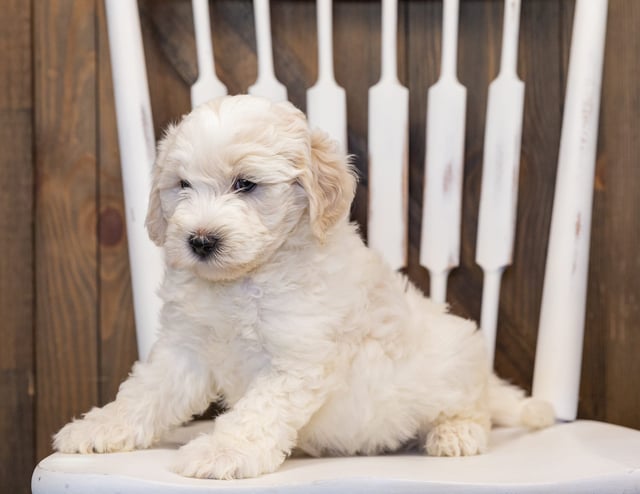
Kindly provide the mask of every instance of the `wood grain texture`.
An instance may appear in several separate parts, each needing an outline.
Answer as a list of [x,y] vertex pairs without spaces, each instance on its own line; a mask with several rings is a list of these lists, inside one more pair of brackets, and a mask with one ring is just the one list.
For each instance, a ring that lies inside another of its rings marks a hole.
[[[190,111],[190,87],[197,76],[194,34],[190,2],[162,2],[156,3],[151,0],[140,1],[141,28],[147,67],[152,112],[156,139],[160,138],[163,130],[169,123],[177,121],[183,115]],[[188,59],[184,49],[184,45],[193,47]],[[190,61],[186,65],[175,65],[177,59]],[[172,42],[174,32],[181,42]]]
[[637,192],[640,187],[640,170],[637,160],[640,149],[639,136],[640,94],[637,87],[640,76],[640,61],[637,54],[640,49],[640,40],[636,28],[640,19],[640,4],[636,2],[614,1],[610,3],[601,106],[601,121],[595,183],[589,285],[585,334],[585,349],[579,413],[618,423],[639,426],[640,395],[634,376],[640,375],[640,359],[634,356],[640,346],[640,333],[636,330],[640,320],[640,248],[640,197]]
[[96,285],[97,263],[96,234],[96,118],[95,5],[93,1],[54,0],[34,3],[35,158],[36,172],[35,248],[36,262],[36,348],[37,395],[36,426],[38,431],[36,445],[37,457],[41,458],[51,451],[51,435],[74,416],[78,416],[97,403],[97,306]]
[[315,83],[317,69],[316,18],[315,2],[303,2],[292,0],[270,2],[275,71],[277,78],[288,88],[288,99],[296,106],[304,111],[306,110],[306,89]]
[[29,481],[35,458],[34,399],[33,308],[34,295],[33,270],[33,134],[32,130],[33,100],[31,79],[32,69],[32,48],[31,33],[32,11],[30,3],[15,0],[4,3],[0,24],[0,150],[0,253],[0,312],[2,319],[0,326],[0,425],[0,484],[6,492],[29,493]]

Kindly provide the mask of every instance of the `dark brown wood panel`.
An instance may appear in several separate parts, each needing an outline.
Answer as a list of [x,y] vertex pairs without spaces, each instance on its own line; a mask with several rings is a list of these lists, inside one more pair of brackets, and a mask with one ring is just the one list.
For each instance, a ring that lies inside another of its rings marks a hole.
[[288,99],[300,109],[306,110],[306,90],[314,84],[317,74],[316,15],[315,2],[288,0],[271,3],[271,24],[273,36],[274,64],[277,77],[288,87]]
[[35,458],[33,330],[33,158],[32,154],[33,140],[32,126],[33,100],[31,80],[32,66],[31,22],[32,12],[30,3],[14,0],[4,3],[0,23],[0,150],[0,253],[0,312],[2,319],[0,326],[0,401],[0,484],[6,492],[29,493],[29,481]]
[[96,89],[95,1],[53,0],[46,2],[34,2],[35,163],[36,169],[35,251],[36,261],[36,285],[37,457],[41,458],[51,451],[51,435],[74,416],[78,416],[98,402],[97,350],[98,344],[96,280],[97,270],[96,223]]
[[[157,3],[150,0],[140,1],[142,32],[146,61],[154,126],[156,138],[160,139],[163,129],[170,123],[176,121],[190,110],[190,87],[198,73],[195,68],[195,52],[191,51],[188,56],[184,46],[194,46],[193,33],[193,24],[190,2],[163,2]],[[172,32],[178,37],[178,41],[174,40]],[[176,60],[183,60],[182,64],[177,64]]]
[[599,147],[595,185],[587,317],[585,333],[585,351],[581,392],[581,414],[621,424],[639,427],[640,393],[634,376],[640,375],[640,360],[637,355],[640,344],[640,334],[636,329],[640,320],[640,206],[640,170],[638,166],[640,125],[640,59],[637,55],[640,45],[637,27],[640,20],[640,2],[616,1],[611,2],[608,19],[608,35],[605,55]]

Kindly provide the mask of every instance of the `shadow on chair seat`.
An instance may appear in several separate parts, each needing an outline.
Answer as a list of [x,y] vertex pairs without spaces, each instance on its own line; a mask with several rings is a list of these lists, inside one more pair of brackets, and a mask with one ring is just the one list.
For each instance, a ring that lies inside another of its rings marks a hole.
[[140,493],[164,494],[169,493],[238,492],[321,493],[326,492],[407,493],[430,492],[464,493],[473,492],[495,493],[510,492],[640,492],[640,431],[598,422],[578,421],[559,425],[536,433],[527,433],[518,429],[497,429],[492,432],[490,451],[480,456],[460,458],[436,458],[413,454],[392,455],[373,457],[323,458],[294,458],[287,460],[277,472],[254,479],[223,481],[182,478],[168,469],[178,446],[210,428],[212,423],[197,423],[177,430],[161,444],[149,450],[101,455],[71,455],[56,453],[41,461],[32,477],[33,494]]

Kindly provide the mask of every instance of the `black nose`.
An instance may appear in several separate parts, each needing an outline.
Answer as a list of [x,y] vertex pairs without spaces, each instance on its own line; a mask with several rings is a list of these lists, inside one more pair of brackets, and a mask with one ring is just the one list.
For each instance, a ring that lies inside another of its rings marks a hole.
[[202,259],[206,259],[216,250],[218,242],[218,238],[213,235],[199,235],[193,234],[188,238],[188,242],[192,250],[196,255]]

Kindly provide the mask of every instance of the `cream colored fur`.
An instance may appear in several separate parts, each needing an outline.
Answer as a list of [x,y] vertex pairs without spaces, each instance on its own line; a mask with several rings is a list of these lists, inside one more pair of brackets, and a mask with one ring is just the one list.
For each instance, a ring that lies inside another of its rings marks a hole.
[[[429,455],[474,455],[485,451],[491,423],[544,427],[554,421],[550,405],[525,397],[522,391],[499,380],[489,370],[481,334],[471,322],[447,313],[446,307],[431,302],[402,275],[392,271],[376,253],[364,246],[355,226],[347,220],[356,182],[346,158],[324,134],[310,131],[302,113],[287,103],[274,104],[248,95],[222,98],[196,109],[168,131],[159,146],[147,223],[151,238],[164,248],[167,268],[160,294],[164,302],[158,339],[147,362],[137,363],[113,402],[63,427],[54,438],[55,449],[65,452],[106,452],[146,448],[167,431],[203,411],[211,401],[222,398],[230,409],[215,420],[213,432],[195,439],[178,450],[173,469],[186,476],[227,479],[255,476],[276,470],[295,446],[312,455],[373,454],[395,450],[417,439]],[[194,233],[217,235],[220,248],[205,261],[194,255],[186,239]],[[232,190],[238,177],[258,184],[251,192]]]

